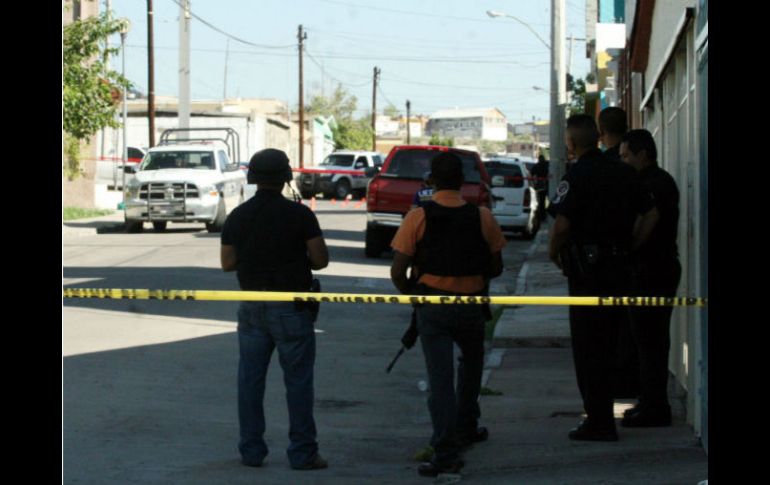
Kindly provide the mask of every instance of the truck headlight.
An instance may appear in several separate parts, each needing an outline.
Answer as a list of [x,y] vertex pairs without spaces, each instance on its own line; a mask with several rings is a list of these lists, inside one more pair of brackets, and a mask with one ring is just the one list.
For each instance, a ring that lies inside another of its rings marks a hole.
[[206,195],[213,196],[215,197],[219,195],[219,192],[215,185],[203,185],[199,187],[199,192],[201,196]]
[[141,185],[142,184],[135,179],[132,179],[126,183],[126,198],[131,199],[135,199],[139,198],[139,193]]

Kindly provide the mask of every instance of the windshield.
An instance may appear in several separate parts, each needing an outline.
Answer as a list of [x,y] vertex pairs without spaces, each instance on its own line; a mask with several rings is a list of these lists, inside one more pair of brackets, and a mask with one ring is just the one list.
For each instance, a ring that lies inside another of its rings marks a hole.
[[[399,150],[394,155],[386,172],[400,178],[415,179],[422,180],[423,174],[430,170],[430,165],[431,159],[442,152],[435,150]],[[453,152],[462,159],[465,183],[478,183],[482,180],[475,157],[463,153]]]
[[500,176],[504,176],[504,183],[503,187],[514,188],[520,188],[524,186],[524,175],[522,170],[518,165],[496,161],[490,161],[484,163],[487,172],[490,177]]
[[332,166],[350,167],[353,165],[354,155],[345,155],[341,154],[337,155],[333,154],[326,157],[320,165]]
[[176,169],[176,168],[187,169],[214,170],[215,166],[213,152],[207,151],[181,151],[177,152],[169,151],[155,152],[148,153],[145,159],[140,166],[140,170]]

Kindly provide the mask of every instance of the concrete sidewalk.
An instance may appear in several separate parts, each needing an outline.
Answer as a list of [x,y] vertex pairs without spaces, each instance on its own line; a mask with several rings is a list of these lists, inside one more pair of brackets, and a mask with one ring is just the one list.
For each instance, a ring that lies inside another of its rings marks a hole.
[[[696,484],[708,479],[708,458],[684,417],[684,409],[673,401],[674,421],[672,427],[639,429],[618,427],[619,442],[582,442],[569,440],[567,434],[583,417],[582,401],[577,387],[570,345],[568,306],[526,306],[506,307],[496,327],[492,351],[488,354],[484,385],[503,394],[481,396],[481,423],[490,429],[489,441],[474,446],[464,454],[466,465],[462,472],[462,481],[475,483],[578,484],[612,483],[633,484],[665,483]],[[534,295],[567,295],[567,283],[560,270],[549,261],[547,250],[549,226],[544,226],[536,237],[519,274],[512,280],[507,275],[509,294]],[[622,418],[622,412],[633,404],[633,400],[615,400],[615,418]],[[456,476],[445,479],[459,480]]]
[[62,222],[62,235],[65,237],[70,237],[89,236],[104,233],[124,232],[124,218],[123,211],[116,210],[111,214],[99,217],[76,219]]

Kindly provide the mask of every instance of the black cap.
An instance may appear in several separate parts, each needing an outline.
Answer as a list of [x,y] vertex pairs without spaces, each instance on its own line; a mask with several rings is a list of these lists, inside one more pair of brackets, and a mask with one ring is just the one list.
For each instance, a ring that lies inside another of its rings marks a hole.
[[270,148],[266,148],[254,154],[250,160],[247,176],[248,183],[259,183],[278,184],[286,182],[291,179],[291,170],[288,157],[285,152],[277,149]]

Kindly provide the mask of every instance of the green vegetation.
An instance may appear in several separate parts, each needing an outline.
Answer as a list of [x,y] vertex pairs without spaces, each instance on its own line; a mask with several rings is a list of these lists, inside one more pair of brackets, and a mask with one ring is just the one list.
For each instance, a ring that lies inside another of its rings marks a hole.
[[492,389],[485,386],[482,386],[480,390],[480,395],[485,396],[498,396],[503,395],[503,392],[495,390]]
[[115,211],[110,210],[98,209],[89,209],[73,207],[64,207],[63,212],[63,220],[66,221],[85,218],[97,217],[111,214]]
[[336,149],[365,150],[371,149],[373,136],[370,114],[356,119],[353,115],[357,108],[357,98],[351,94],[339,84],[330,98],[322,95],[316,95],[311,98],[309,105],[304,108],[309,115],[334,116],[337,127],[332,129]]
[[107,69],[106,60],[109,55],[117,55],[119,48],[106,48],[105,44],[109,36],[119,32],[123,24],[120,20],[110,18],[106,12],[98,16],[81,19],[64,26],[63,37],[63,130],[65,134],[65,174],[71,181],[79,176],[80,143],[88,138],[104,127],[120,127],[116,117],[122,91],[130,87],[131,83],[116,71]]
[[433,134],[430,138],[428,142],[429,145],[438,146],[442,146],[455,147],[454,138],[450,137],[446,138],[441,138],[438,134]]
[[504,306],[498,306],[493,308],[492,315],[492,319],[486,322],[485,327],[485,340],[490,341],[493,339],[494,331],[498,321],[502,314],[504,310]]

